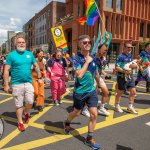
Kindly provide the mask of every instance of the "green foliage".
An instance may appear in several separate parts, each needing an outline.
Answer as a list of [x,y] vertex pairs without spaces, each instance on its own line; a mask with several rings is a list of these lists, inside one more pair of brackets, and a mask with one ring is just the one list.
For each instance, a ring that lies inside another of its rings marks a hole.
[[2,50],[2,54],[6,54],[6,49],[4,47]]
[[144,41],[139,43],[141,44],[139,45],[140,49],[144,50],[145,48],[146,43],[150,43],[150,41]]

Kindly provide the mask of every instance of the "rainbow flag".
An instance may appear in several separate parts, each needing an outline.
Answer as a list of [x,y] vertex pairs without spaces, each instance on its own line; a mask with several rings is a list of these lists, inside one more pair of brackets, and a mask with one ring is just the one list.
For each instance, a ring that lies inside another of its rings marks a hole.
[[95,1],[96,0],[85,0],[86,14],[86,16],[78,19],[76,20],[79,24],[84,25],[85,23],[90,26],[93,26],[98,18],[99,16],[99,15]]
[[68,48],[67,43],[65,43],[59,46],[59,48],[63,50],[61,51],[64,52],[68,51]]

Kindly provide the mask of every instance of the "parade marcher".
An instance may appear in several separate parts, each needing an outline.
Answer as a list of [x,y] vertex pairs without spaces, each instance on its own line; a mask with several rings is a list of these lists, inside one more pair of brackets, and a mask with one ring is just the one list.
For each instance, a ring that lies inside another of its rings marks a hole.
[[[100,82],[101,92],[97,94],[102,94],[102,97],[101,104],[102,105],[98,106],[98,114],[108,116],[111,114],[105,109],[105,105],[108,97],[109,92],[106,84],[102,78],[101,76],[100,78]],[[106,78],[110,78],[110,77],[103,69],[103,56],[105,56],[108,50],[108,49],[105,44],[101,44],[98,48],[98,51],[96,55],[96,60],[98,68],[99,74],[101,75],[103,74]],[[82,111],[82,114],[88,117],[90,117],[90,114],[86,106],[85,107]],[[96,88],[97,90],[97,87],[95,83]]]
[[45,64],[43,61],[43,59],[44,51],[42,50],[37,50],[36,55],[36,61],[38,65],[41,72],[41,74],[42,84],[39,84],[38,81],[38,77],[36,72],[34,68],[33,67],[32,74],[33,82],[32,82],[34,89],[34,99],[35,105],[38,111],[43,111],[44,101],[44,79],[46,75]]
[[[137,79],[135,81],[135,85],[137,85],[139,81],[146,81],[146,92],[150,92],[150,81],[146,80],[148,79],[142,75],[143,69],[145,68],[142,67],[143,65],[141,66],[141,70],[140,68],[138,72]],[[145,62],[149,62],[150,64],[150,43],[147,43],[145,46],[145,50],[141,51],[140,56],[141,59],[143,63]]]
[[24,131],[25,129],[22,118],[23,108],[23,103],[25,100],[25,110],[24,108],[25,122],[28,123],[29,121],[29,116],[30,118],[29,112],[32,106],[34,99],[34,89],[32,85],[31,67],[32,65],[34,66],[38,76],[38,83],[41,84],[42,82],[41,78],[41,74],[39,68],[33,55],[30,51],[26,50],[26,43],[24,38],[22,37],[17,37],[16,40],[16,50],[13,51],[7,56],[5,65],[4,74],[4,89],[8,94],[10,89],[9,86],[9,72],[11,68],[11,77],[12,91],[12,95],[13,95],[16,107],[16,112],[18,120],[18,128],[20,131]]
[[62,103],[61,98],[62,95],[66,92],[66,88],[65,81],[69,80],[68,79],[67,64],[64,58],[62,58],[62,52],[60,50],[56,50],[55,54],[53,58],[49,60],[47,64],[49,73],[50,73],[50,77],[51,81],[50,86],[52,95],[52,99],[56,106],[57,106]]
[[90,37],[87,35],[81,35],[78,40],[81,54],[75,56],[73,60],[73,66],[75,70],[76,77],[74,90],[73,97],[74,102],[73,107],[74,105],[74,110],[68,115],[67,119],[64,124],[64,129],[66,134],[70,134],[70,124],[72,120],[76,117],[80,115],[81,111],[86,103],[86,106],[87,104],[90,113],[90,117],[88,125],[88,132],[87,137],[85,141],[85,144],[93,148],[93,149],[97,149],[100,148],[100,144],[98,144],[94,141],[93,137],[94,129],[96,124],[97,114],[97,109],[98,99],[96,91],[94,85],[94,78],[95,76],[99,88],[100,83],[99,80],[99,74],[97,69],[96,60],[96,59],[91,57],[90,54],[91,44]]
[[[125,64],[131,62],[132,60],[132,55],[131,53],[132,49],[132,45],[129,43],[125,43],[124,46],[123,53],[122,53],[117,57],[116,66],[115,68],[117,72],[117,82],[118,87],[117,91],[115,107],[115,111],[122,113],[123,111],[120,106],[120,102],[122,94],[126,87],[128,88],[130,93],[129,96],[129,104],[127,110],[128,112],[136,114],[139,113],[134,109],[133,105],[136,93],[135,84],[135,80],[134,82],[133,76],[131,71],[128,71],[123,69]],[[131,76],[131,80],[130,78],[127,82],[125,79],[125,74],[127,74]],[[138,67],[137,65],[133,64],[132,65],[131,63],[130,68],[134,69]]]

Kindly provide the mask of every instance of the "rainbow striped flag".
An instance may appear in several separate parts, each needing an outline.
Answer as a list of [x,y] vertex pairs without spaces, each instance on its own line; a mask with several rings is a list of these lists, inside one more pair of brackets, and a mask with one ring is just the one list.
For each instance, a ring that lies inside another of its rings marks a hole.
[[79,24],[84,25],[85,23],[90,26],[93,26],[98,18],[99,16],[99,15],[95,1],[96,0],[85,0],[86,14],[87,15],[83,17],[76,20]]
[[68,51],[68,48],[67,43],[65,43],[61,45],[57,48],[63,49],[62,50],[62,52],[64,52]]

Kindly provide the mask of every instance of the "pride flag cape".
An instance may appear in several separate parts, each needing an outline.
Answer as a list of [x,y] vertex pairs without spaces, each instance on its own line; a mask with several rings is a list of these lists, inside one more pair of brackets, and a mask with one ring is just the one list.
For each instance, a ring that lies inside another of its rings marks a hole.
[[95,0],[85,0],[86,14],[87,15],[83,17],[76,20],[79,24],[84,25],[85,23],[90,26],[93,26],[98,18],[99,16],[98,9],[97,11],[97,6],[95,2]]

